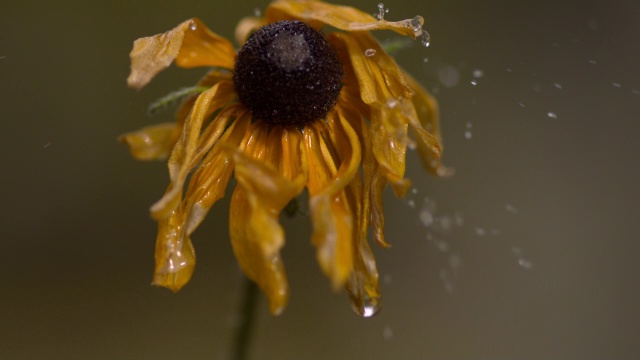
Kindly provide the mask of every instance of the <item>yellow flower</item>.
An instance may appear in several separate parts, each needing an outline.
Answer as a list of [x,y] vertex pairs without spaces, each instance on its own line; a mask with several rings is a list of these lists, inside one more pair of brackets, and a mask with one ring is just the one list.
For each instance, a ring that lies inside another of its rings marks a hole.
[[[313,226],[312,243],[317,249],[317,261],[335,289],[345,286],[357,314],[373,316],[381,307],[377,268],[366,236],[371,225],[376,243],[385,248],[382,192],[389,183],[398,197],[403,197],[411,185],[404,177],[406,148],[417,148],[427,170],[442,177],[449,171],[439,161],[441,151],[436,101],[384,51],[369,31],[388,29],[407,36],[427,38],[421,17],[395,22],[379,19],[353,8],[316,1],[277,0],[268,6],[264,18],[251,17],[240,20],[235,37],[242,48],[238,54],[229,41],[213,33],[198,18],[187,20],[168,32],[136,40],[131,55],[131,72],[128,85],[139,90],[170,63],[186,68],[205,66],[214,68],[197,84],[209,89],[185,100],[177,112],[177,122],[155,125],[121,136],[135,158],[142,160],[170,158],[168,164],[171,183],[163,197],[151,207],[152,216],[159,222],[153,283],[177,291],[189,281],[195,265],[195,255],[190,236],[216,201],[222,198],[232,173],[237,181],[230,207],[230,236],[234,252],[244,273],[259,286],[268,298],[271,312],[278,315],[286,306],[289,290],[280,250],[284,243],[284,233],[279,221],[279,213],[306,188],[309,196],[309,210]],[[328,34],[320,32],[326,25],[339,30]]]

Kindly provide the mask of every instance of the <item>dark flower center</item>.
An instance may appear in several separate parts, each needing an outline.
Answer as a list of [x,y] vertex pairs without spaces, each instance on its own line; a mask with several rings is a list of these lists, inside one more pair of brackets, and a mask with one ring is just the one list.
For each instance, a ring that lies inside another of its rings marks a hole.
[[240,51],[236,60],[234,78],[235,87],[241,103],[251,111],[254,117],[265,120],[274,125],[304,125],[314,120],[324,118],[329,110],[335,105],[342,86],[343,69],[335,51],[321,32],[299,21],[280,21],[262,27],[251,35]]

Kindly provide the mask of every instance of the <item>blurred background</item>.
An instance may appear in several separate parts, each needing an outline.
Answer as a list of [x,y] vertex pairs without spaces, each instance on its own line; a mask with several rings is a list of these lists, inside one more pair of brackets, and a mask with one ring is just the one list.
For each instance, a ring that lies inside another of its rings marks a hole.
[[[640,358],[638,292],[640,170],[637,140],[640,116],[640,5],[635,1],[433,1],[394,0],[385,3],[390,21],[422,15],[433,40],[429,49],[416,44],[397,53],[397,61],[433,92],[441,104],[445,162],[456,169],[456,176],[445,180],[430,178],[421,168],[416,153],[409,153],[408,174],[415,186],[405,200],[386,193],[386,234],[393,248],[376,251],[385,306],[377,318],[361,319],[352,312],[345,293],[334,293],[316,264],[308,217],[284,218],[288,241],[283,253],[291,286],[290,304],[282,316],[271,317],[261,296],[249,357],[256,359],[499,359]],[[126,87],[132,40],[169,30],[184,20],[197,15],[216,33],[232,38],[237,19],[265,9],[267,1],[64,1],[4,0],[0,6],[0,96],[2,188],[0,286],[0,359],[228,359],[243,282],[228,240],[228,198],[219,202],[193,237],[199,261],[192,281],[178,294],[150,286],[156,228],[147,208],[160,197],[169,181],[165,162],[135,162],[115,137],[125,132],[172,119],[172,109],[149,118],[145,111],[151,102],[173,90],[195,83],[206,71],[169,68],[139,93]],[[376,13],[378,1],[349,0],[343,3]],[[376,33],[382,41],[398,38],[391,32]]]

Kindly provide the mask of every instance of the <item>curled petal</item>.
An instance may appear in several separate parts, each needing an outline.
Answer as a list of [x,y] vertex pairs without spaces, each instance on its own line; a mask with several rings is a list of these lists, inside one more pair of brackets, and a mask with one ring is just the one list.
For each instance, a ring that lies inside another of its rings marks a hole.
[[[230,81],[232,76],[231,72],[225,71],[221,71],[218,69],[214,69],[209,72],[199,81],[197,85],[203,87],[211,87],[220,82],[226,80]],[[185,98],[180,105],[176,113],[176,119],[181,131],[183,126],[191,111],[199,95],[200,94],[195,94]]]
[[180,130],[175,123],[164,123],[156,125],[148,126],[133,132],[127,133],[122,135],[117,139],[128,146],[131,154],[136,160],[163,160],[168,157],[180,134]]
[[417,15],[415,18],[395,22],[391,22],[384,20],[379,20],[368,14],[352,7],[329,4],[324,2],[311,0],[307,1],[282,0],[272,2],[267,9],[265,15],[269,22],[273,22],[281,20],[297,19],[311,24],[316,27],[326,24],[344,31],[362,31],[385,30],[392,30],[403,35],[407,35],[415,38],[423,35],[422,26],[424,22],[423,18]]
[[372,111],[371,126],[372,146],[372,150],[378,165],[376,171],[382,173],[393,187],[394,191],[398,197],[403,197],[411,186],[411,182],[404,178],[406,159],[406,144],[402,139],[406,138],[407,130],[407,125],[403,124],[395,125],[393,132],[389,132],[389,124],[392,114],[384,108],[377,108]]
[[228,102],[235,96],[232,83],[223,81],[204,92],[198,97],[191,113],[184,125],[181,136],[173,150],[169,162],[169,170],[171,181],[171,185],[163,197],[151,207],[152,216],[156,219],[161,219],[167,216],[178,204],[180,200],[184,183],[188,174],[210,148],[224,130],[227,123],[215,122],[211,124],[215,129],[210,136],[201,138],[201,129],[205,119]]
[[[329,41],[340,49],[345,49],[349,55],[350,64],[360,85],[361,100],[370,105],[376,104],[385,105],[394,99],[411,98],[413,92],[407,84],[403,73],[393,59],[382,49],[378,43],[369,33],[363,32],[356,33],[332,33],[329,37]],[[376,50],[375,55],[368,57],[363,55],[368,48]]]
[[[234,251],[245,274],[259,285],[269,299],[271,312],[278,315],[286,304],[288,296],[288,288],[279,249],[284,245],[284,234],[278,218],[282,209],[303,190],[305,182],[305,173],[292,174],[293,180],[282,174],[278,169],[281,157],[269,156],[268,151],[263,151],[266,144],[274,145],[278,142],[265,141],[265,136],[255,138],[253,145],[247,145],[244,150],[229,147],[225,150],[232,155],[235,166],[235,175],[238,185],[232,199],[230,222],[231,238]],[[300,136],[297,137],[298,144],[288,144],[297,140],[285,134],[280,126],[272,130],[269,140],[288,138],[286,146],[300,147]],[[266,134],[268,125],[262,124],[261,132]],[[290,159],[296,163],[301,164],[299,152],[296,159]]]
[[[425,168],[432,174],[438,176],[449,176],[453,174],[454,170],[443,165],[440,159],[442,148],[442,140],[440,130],[439,112],[438,105],[434,98],[414,79],[409,75],[405,73],[407,82],[414,91],[415,95],[412,99],[414,107],[422,129],[433,135],[433,140],[418,142],[418,150]],[[434,143],[436,143],[438,151],[434,151]]]
[[349,278],[346,287],[354,311],[364,317],[369,317],[375,315],[381,310],[382,304],[382,299],[378,284],[378,274],[375,259],[370,247],[365,237],[360,237],[354,244],[354,269]]
[[180,207],[172,211],[169,216],[158,223],[158,233],[156,242],[155,257],[155,269],[152,283],[155,285],[165,287],[175,292],[181,289],[190,279],[194,270],[195,264],[195,253],[190,238],[186,233],[182,231],[184,222],[184,213]]
[[136,40],[130,54],[131,62],[131,72],[127,80],[129,86],[136,89],[142,88],[158,73],[169,66],[175,60],[177,65],[186,68],[201,66],[217,66],[232,69],[234,65],[235,51],[230,43],[225,39],[213,33],[196,17],[185,21],[168,32]]
[[317,255],[320,266],[336,288],[344,284],[353,268],[353,242],[354,220],[345,189],[355,176],[360,163],[360,146],[357,135],[353,129],[343,117],[336,118],[337,114],[333,111],[328,116],[336,142],[339,142],[344,159],[337,170],[336,168],[337,159],[333,158],[325,140],[320,135],[321,131],[317,128],[324,125],[318,122],[313,126],[306,126],[304,132],[304,141],[308,164],[308,186],[310,197],[310,208],[313,226],[312,242],[317,248]]

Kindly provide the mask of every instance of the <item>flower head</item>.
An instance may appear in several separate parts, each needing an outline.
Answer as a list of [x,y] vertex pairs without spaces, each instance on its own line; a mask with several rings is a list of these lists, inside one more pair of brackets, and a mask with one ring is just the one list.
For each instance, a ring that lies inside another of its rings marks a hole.
[[[313,227],[312,242],[317,250],[317,260],[335,289],[345,286],[355,311],[364,316],[374,315],[381,307],[377,268],[367,237],[369,227],[373,228],[373,240],[385,248],[382,192],[389,183],[397,196],[404,196],[411,185],[404,177],[406,148],[417,148],[427,170],[442,177],[449,172],[440,162],[441,146],[436,102],[418,83],[401,69],[368,31],[391,30],[403,35],[427,38],[421,17],[395,22],[379,19],[353,8],[316,1],[277,0],[267,8],[264,18],[250,17],[240,20],[235,38],[242,47],[238,53],[229,41],[213,33],[198,19],[187,20],[166,33],[139,39],[134,43],[129,86],[139,89],[172,63],[185,68],[207,66],[212,68],[198,84],[205,91],[186,99],[178,110],[176,122],[151,126],[122,136],[134,157],[143,160],[169,158],[170,185],[162,198],[151,207],[152,216],[159,222],[153,283],[177,291],[189,281],[195,265],[195,255],[190,236],[217,200],[223,197],[230,177],[234,176],[237,182],[231,200],[229,228],[233,250],[244,273],[259,285],[268,298],[272,313],[279,314],[287,303],[289,289],[280,250],[286,237],[278,219],[280,212],[306,188],[309,196],[309,210]],[[338,30],[327,34],[322,32],[326,25]]]

